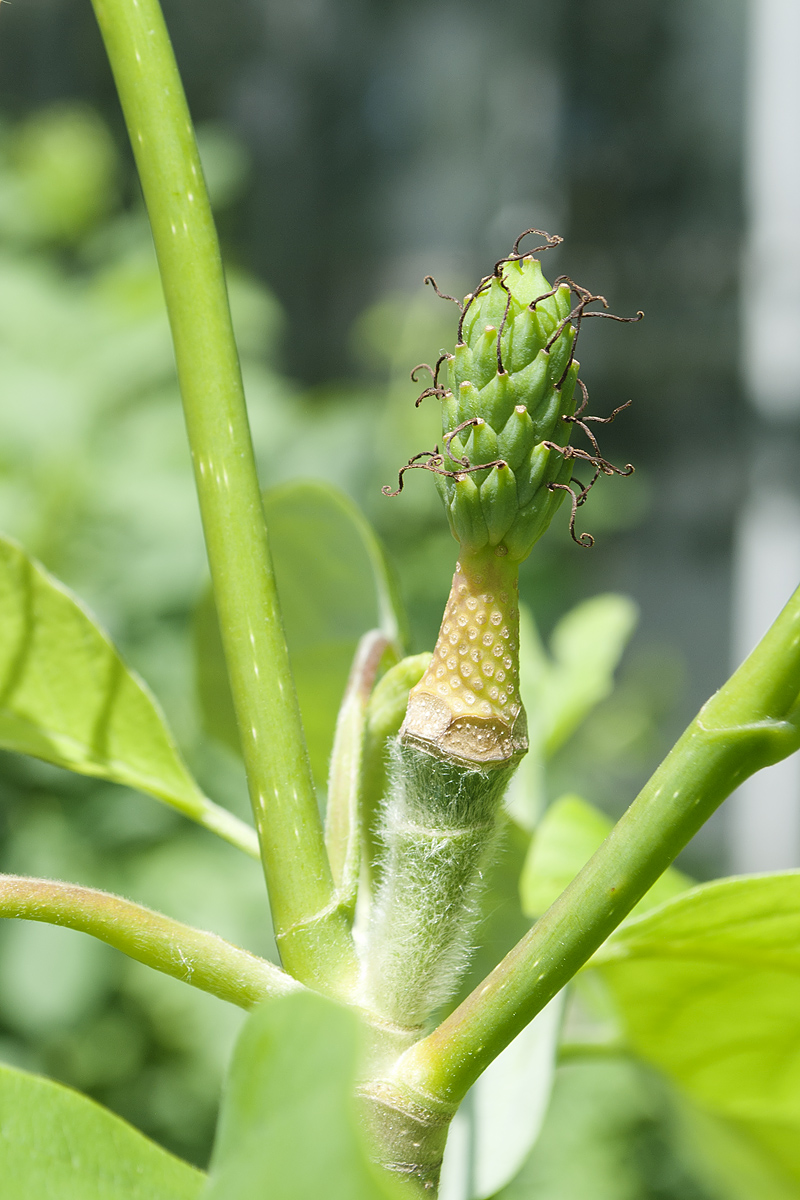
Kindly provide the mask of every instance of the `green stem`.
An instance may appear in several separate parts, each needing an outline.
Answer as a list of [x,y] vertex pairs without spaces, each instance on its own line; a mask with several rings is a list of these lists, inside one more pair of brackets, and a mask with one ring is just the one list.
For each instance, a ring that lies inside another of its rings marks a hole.
[[33,920],[67,927],[84,932],[115,947],[130,957],[155,969],[248,1010],[266,998],[284,995],[302,986],[273,964],[233,945],[214,934],[192,928],[139,905],[102,891],[41,879],[0,875],[0,917]]
[[339,990],[355,969],[354,954],[344,918],[337,908],[280,615],[219,247],[190,118],[170,41],[157,0],[92,0],[121,100],[150,218],[170,322],[214,590],[278,944],[287,969],[304,981]]
[[540,920],[475,991],[427,1038],[417,1043],[399,1059],[394,1077],[399,1090],[436,1103],[458,1103],[478,1076],[582,966],[636,904],[719,805],[746,777],[800,749],[800,588],[769,631],[732,678],[706,704],[594,856]]

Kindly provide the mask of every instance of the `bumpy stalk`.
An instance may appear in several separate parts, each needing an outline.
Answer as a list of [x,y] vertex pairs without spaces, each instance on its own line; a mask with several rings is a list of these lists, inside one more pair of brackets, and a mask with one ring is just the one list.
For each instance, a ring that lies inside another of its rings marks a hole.
[[573,462],[568,450],[578,366],[573,355],[576,330],[570,322],[570,286],[549,287],[535,259],[513,254],[464,301],[455,353],[449,356],[450,388],[438,387],[438,369],[430,393],[442,401],[443,448],[410,463],[435,472],[453,533],[462,546],[436,647],[428,669],[410,694],[406,715],[391,762],[389,794],[383,817],[384,864],[369,936],[364,983],[364,1002],[396,1023],[420,1027],[453,992],[468,956],[483,871],[494,841],[497,814],[508,780],[527,747],[526,722],[519,691],[517,566],[548,526],[569,484]]
[[366,980],[366,1003],[397,1023],[419,1026],[449,995],[467,958],[482,870],[494,839],[497,809],[514,766],[527,747],[524,716],[518,691],[518,607],[516,601],[516,564],[485,551],[458,564],[434,656],[420,682],[411,691],[405,721],[393,753],[390,771],[391,786],[381,831],[386,849],[383,873],[371,929]]
[[519,693],[519,618],[516,562],[489,549],[470,555],[464,554],[456,569],[434,655],[422,679],[411,691],[406,716],[401,732],[402,740],[446,760],[459,760],[467,764],[502,764],[516,759],[527,750],[525,719]]

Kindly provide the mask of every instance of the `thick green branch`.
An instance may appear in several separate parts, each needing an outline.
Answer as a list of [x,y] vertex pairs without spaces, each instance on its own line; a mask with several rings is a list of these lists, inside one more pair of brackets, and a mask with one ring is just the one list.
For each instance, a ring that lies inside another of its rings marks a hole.
[[231,944],[214,934],[193,928],[134,903],[108,893],[75,885],[34,878],[0,875],[0,917],[33,920],[68,927],[94,936],[144,964],[248,1010],[267,998],[286,994],[302,986],[273,964]]
[[635,905],[718,806],[746,777],[800,749],[800,588],[769,631],[733,677],[706,704],[586,867],[523,939],[476,990],[428,1037],[412,1047],[398,1062],[394,1078],[399,1091],[424,1102],[457,1104],[478,1076],[582,966]]
[[345,920],[337,908],[281,622],[219,247],[190,118],[172,49],[157,0],[93,0],[125,115],[148,210],[166,298],[217,607],[279,947],[286,968],[302,980],[339,991],[354,968],[354,956]]

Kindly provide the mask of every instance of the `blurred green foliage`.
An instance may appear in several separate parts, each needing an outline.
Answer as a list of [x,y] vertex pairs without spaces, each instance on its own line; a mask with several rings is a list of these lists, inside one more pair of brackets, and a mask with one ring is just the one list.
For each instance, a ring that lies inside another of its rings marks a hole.
[[4,1133],[3,1186],[7,1196],[57,1196],[59,1200],[110,1200],[123,1195],[133,1200],[195,1200],[203,1183],[203,1176],[145,1138],[126,1123],[74,1091],[31,1074],[0,1065],[0,1119]]
[[[294,995],[288,1005],[279,1000],[262,1006],[250,1016],[235,1051],[221,1111],[219,1130],[203,1200],[259,1200],[270,1195],[299,1200],[324,1195],[331,1200],[402,1200],[410,1195],[401,1181],[388,1177],[368,1161],[358,1120],[354,1090],[360,1046],[358,1021],[353,1014],[318,995]],[[261,1065],[254,1074],[253,1063]]]
[[[235,760],[203,739],[194,705],[189,617],[205,581],[204,554],[161,291],[147,223],[138,202],[121,208],[121,170],[110,135],[95,115],[85,109],[57,107],[3,132],[0,142],[0,295],[6,315],[0,335],[0,528],[14,536],[86,599],[160,697],[192,767],[209,789],[244,816],[248,809],[241,770]],[[204,1163],[213,1130],[221,1076],[242,1016],[226,1005],[123,960],[79,934],[22,923],[6,923],[0,931],[0,1008],[2,1057],[86,1090],[186,1157]],[[97,884],[191,919],[268,955],[273,948],[260,867],[137,792],[74,777],[46,765],[6,755],[2,765],[2,869]],[[282,320],[274,299],[244,275],[231,271],[231,294],[263,461],[281,454],[297,431],[290,386],[271,366]],[[207,171],[220,204],[232,198],[242,177],[241,154],[215,130],[204,140]]]
[[[158,275],[144,214],[102,122],[86,108],[59,106],[0,130],[0,382],[0,530],[14,537],[87,601],[162,702],[190,766],[206,791],[244,817],[248,809],[243,773],[236,756],[204,731],[196,698],[193,631],[206,582],[204,552]],[[434,444],[438,433],[435,407],[415,409],[408,368],[452,339],[452,311],[429,292],[388,295],[362,313],[351,334],[354,353],[374,372],[375,384],[301,390],[279,367],[282,314],[273,297],[240,267],[229,266],[229,283],[261,478],[268,487],[300,476],[326,479],[357,500],[388,546],[409,610],[413,651],[432,644],[456,554],[434,488],[414,479],[399,500],[384,500],[379,489],[411,455]],[[223,1070],[243,1017],[222,1002],[126,960],[80,934],[19,921],[0,927],[0,1058],[78,1086],[190,1161],[207,1162]],[[7,754],[0,761],[1,870],[63,878],[116,891],[267,955],[274,953],[260,867],[146,796]],[[655,688],[633,663],[617,692],[600,704],[571,741],[569,763],[555,763],[555,787],[568,775],[584,794],[605,802],[611,789],[627,791],[660,747],[657,720],[672,694],[669,680]],[[516,888],[528,838],[512,824],[493,872],[474,972],[488,969],[526,927]],[[565,528],[523,573],[523,592],[548,628],[581,593]],[[239,147],[217,127],[200,131],[202,153],[217,211],[234,202],[248,167]],[[572,698],[583,716],[608,688],[614,658],[631,629],[631,611],[614,604],[608,611],[590,610],[616,643],[608,662],[600,654],[593,696]],[[691,1194],[649,1183],[643,1166],[631,1196],[676,1198]],[[622,1103],[662,1129],[634,1086]],[[567,682],[566,625],[552,645]],[[641,1122],[638,1117],[621,1122],[625,1155]],[[600,520],[611,529],[628,518],[608,504]],[[557,1094],[549,1122],[572,1123]],[[597,758],[612,782],[602,791]],[[334,712],[326,712],[323,734],[329,736]]]
[[[378,627],[401,650],[405,640],[404,622],[394,601],[395,586],[379,542],[355,505],[340,490],[319,482],[301,481],[266,490],[263,499],[286,639],[314,780],[322,791],[326,788],[337,715],[359,639],[365,631]],[[194,634],[199,699],[205,730],[240,755],[241,750],[232,697],[230,693],[213,595],[209,587],[195,611]]]

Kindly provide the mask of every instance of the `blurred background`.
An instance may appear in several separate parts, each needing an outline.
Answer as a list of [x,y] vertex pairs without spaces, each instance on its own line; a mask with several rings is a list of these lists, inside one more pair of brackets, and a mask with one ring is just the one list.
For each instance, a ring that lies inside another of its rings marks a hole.
[[[304,476],[333,481],[358,503],[383,537],[410,613],[413,652],[433,645],[456,554],[431,481],[420,472],[396,500],[380,495],[401,464],[438,438],[436,407],[415,409],[409,369],[454,341],[454,309],[421,283],[430,272],[443,290],[463,295],[529,225],[564,236],[542,265],[550,278],[564,272],[607,297],[616,314],[647,313],[639,326],[586,322],[579,351],[595,414],[634,401],[602,439],[609,459],[637,466],[632,479],[601,480],[579,520],[597,539],[590,553],[570,542],[565,511],[523,569],[521,589],[545,638],[567,608],[601,591],[633,597],[641,615],[612,696],[596,710],[552,767],[551,795],[573,788],[614,815],[624,808],[680,730],[760,635],[800,577],[800,501],[798,493],[800,206],[800,17],[792,0],[506,0],[490,7],[472,0],[292,0],[164,0],[200,142],[226,256],[259,464],[265,486]],[[192,766],[210,793],[242,813],[247,810],[238,762],[203,734],[196,700],[191,621],[205,582],[204,555],[158,278],[123,123],[89,3],[30,0],[1,10],[0,83],[0,530],[17,538],[89,604],[157,694]],[[179,1153],[204,1163],[213,1126],[218,1082],[240,1018],[220,1003],[126,962],[77,933],[12,923],[0,931],[0,1057],[84,1088]],[[260,869],[148,798],[5,754],[0,765],[1,868],[109,887],[269,953]],[[685,853],[681,866],[695,876],[798,865],[799,768],[792,761],[736,798]],[[700,1196],[657,1154],[638,1149],[626,1197]],[[624,1101],[636,1131],[660,1129],[653,1089],[637,1108],[640,1079]]]

